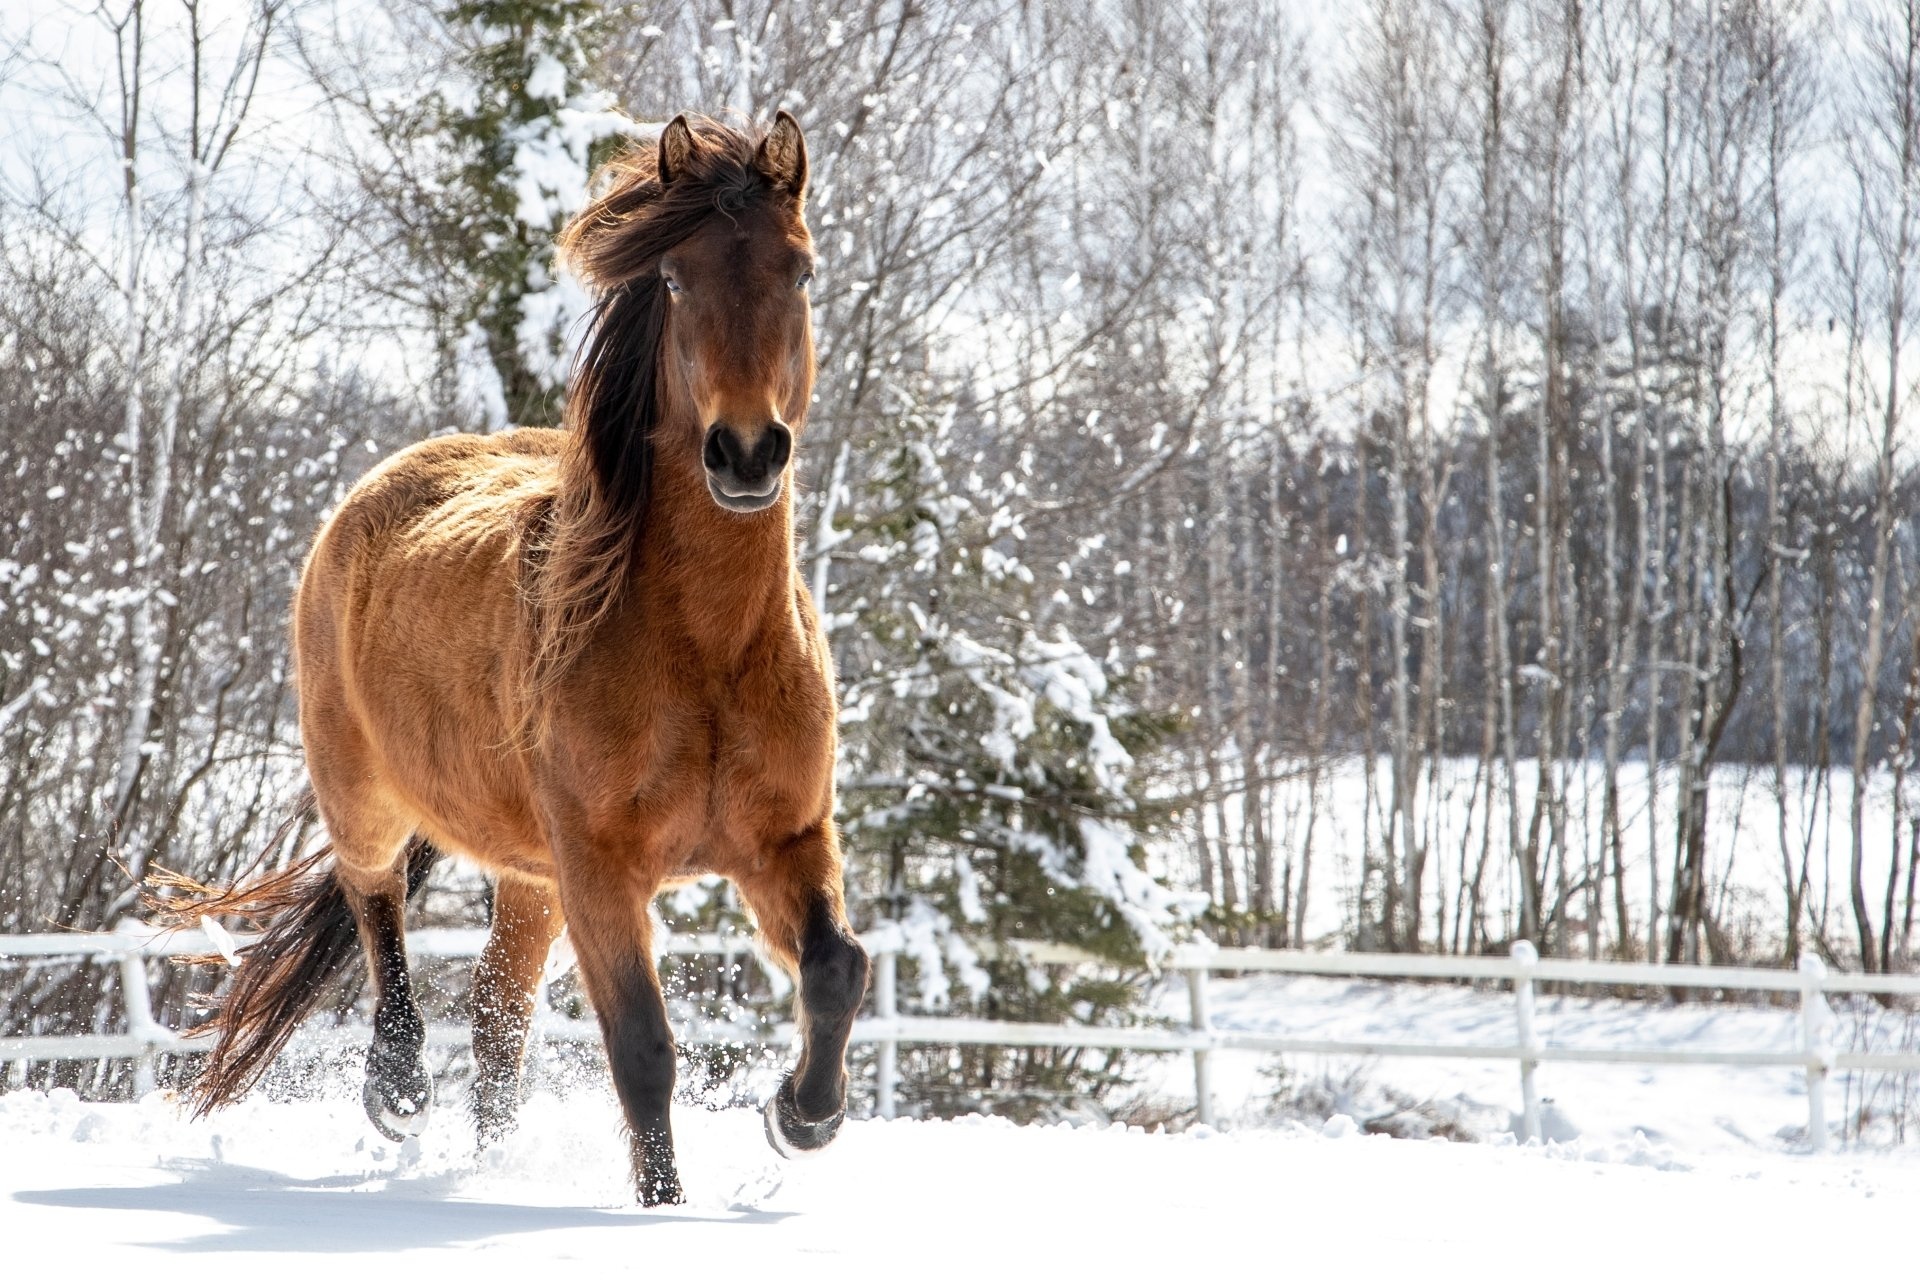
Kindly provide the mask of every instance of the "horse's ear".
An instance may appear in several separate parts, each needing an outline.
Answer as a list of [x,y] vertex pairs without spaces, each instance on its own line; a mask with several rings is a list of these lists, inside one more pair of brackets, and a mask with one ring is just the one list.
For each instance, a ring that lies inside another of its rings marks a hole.
[[661,186],[669,185],[688,171],[695,143],[690,126],[685,115],[676,116],[662,131],[659,142],[657,169]]
[[776,113],[774,123],[759,147],[755,165],[776,189],[783,189],[796,198],[803,198],[808,176],[808,163],[803,135],[798,120],[784,109]]

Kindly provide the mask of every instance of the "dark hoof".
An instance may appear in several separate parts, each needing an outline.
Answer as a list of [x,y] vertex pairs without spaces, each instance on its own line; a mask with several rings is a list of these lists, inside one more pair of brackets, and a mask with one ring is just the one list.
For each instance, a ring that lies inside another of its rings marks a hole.
[[844,1110],[818,1122],[806,1121],[799,1113],[795,1099],[793,1078],[790,1074],[784,1080],[779,1090],[765,1106],[763,1113],[767,1138],[771,1147],[783,1157],[790,1159],[819,1153],[835,1139],[844,1119]]
[[667,1206],[685,1204],[685,1198],[678,1180],[676,1176],[661,1180],[646,1179],[641,1182],[636,1196],[643,1207]]
[[684,1198],[675,1162],[670,1131],[663,1125],[632,1134],[632,1167],[637,1201],[647,1207],[683,1204]]
[[423,1062],[417,1059],[410,1063],[395,1063],[376,1056],[370,1059],[367,1079],[363,1092],[363,1102],[367,1115],[377,1131],[391,1142],[400,1143],[423,1132],[428,1122],[434,1098],[433,1084]]

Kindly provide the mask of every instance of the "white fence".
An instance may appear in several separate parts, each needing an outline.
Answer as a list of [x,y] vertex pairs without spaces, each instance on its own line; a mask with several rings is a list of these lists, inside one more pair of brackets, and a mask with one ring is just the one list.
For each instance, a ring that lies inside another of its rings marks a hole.
[[[852,1040],[877,1045],[876,1110],[882,1117],[895,1115],[898,1045],[905,1043],[1108,1048],[1191,1054],[1199,1120],[1214,1122],[1211,1058],[1217,1051],[1501,1059],[1518,1063],[1525,1137],[1540,1138],[1540,1113],[1534,1073],[1541,1062],[1673,1065],[1700,1064],[1801,1068],[1806,1072],[1809,1146],[1822,1151],[1828,1140],[1825,1103],[1827,1076],[1835,1069],[1920,1073],[1920,1052],[1835,1052],[1827,1042],[1828,995],[1863,994],[1920,997],[1920,975],[1831,974],[1817,958],[1805,957],[1798,971],[1540,959],[1530,943],[1517,943],[1509,957],[1457,957],[1181,947],[1161,965],[1185,975],[1189,998],[1188,1026],[1123,1028],[905,1016],[898,1013],[898,941],[880,933],[864,940],[874,959],[873,1016],[857,1020]],[[1498,1045],[1393,1041],[1345,1041],[1223,1030],[1212,1025],[1208,1010],[1208,975],[1225,971],[1508,983],[1514,997],[1515,1041]],[[1543,1044],[1535,1031],[1535,991],[1539,982],[1608,987],[1653,987],[1791,993],[1799,1001],[1801,1042],[1795,1051],[1677,1050],[1638,1046],[1568,1047]],[[134,927],[112,934],[0,934],[0,959],[103,958],[119,965],[128,1028],[121,1034],[0,1038],[0,1062],[133,1057],[138,1063],[137,1088],[151,1090],[155,1054],[203,1050],[206,1046],[159,1025],[153,1017],[147,960],[217,950],[199,931],[160,932]],[[416,956],[477,958],[487,933],[478,929],[418,929],[408,932],[409,951]],[[667,954],[739,957],[753,952],[750,938],[683,934],[669,939]],[[1016,942],[1015,947],[1032,964],[1075,966],[1106,963],[1074,947]],[[740,1043],[743,1033],[736,1027],[694,1022],[675,1027],[684,1044]],[[597,1023],[543,1014],[535,1028],[548,1037],[599,1040]],[[439,1023],[429,1027],[429,1043],[464,1044],[467,1028]],[[792,1026],[775,1026],[753,1038],[766,1043],[788,1042]]]

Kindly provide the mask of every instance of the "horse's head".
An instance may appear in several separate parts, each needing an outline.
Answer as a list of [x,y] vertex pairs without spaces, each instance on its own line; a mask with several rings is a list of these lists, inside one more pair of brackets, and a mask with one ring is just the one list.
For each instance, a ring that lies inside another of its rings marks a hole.
[[[808,290],[814,266],[810,237],[801,212],[808,166],[800,126],[783,111],[756,150],[753,168],[764,177],[766,194],[720,210],[702,228],[662,256],[659,271],[669,298],[664,347],[672,392],[683,397],[701,431],[700,458],[712,498],[727,510],[746,513],[764,510],[778,499],[792,452],[793,435],[804,419],[814,375]],[[669,188],[691,165],[694,137],[684,118],[677,118],[662,134],[657,165]]]
[[783,111],[759,142],[715,122],[678,117],[663,130],[654,152],[622,163],[606,193],[581,215],[564,239],[568,260],[605,295],[575,388],[578,415],[612,489],[638,434],[652,433],[638,444],[678,483],[703,484],[720,507],[743,515],[764,511],[778,502],[811,395],[814,363],[808,290],[815,262],[803,212],[808,163],[800,126]]

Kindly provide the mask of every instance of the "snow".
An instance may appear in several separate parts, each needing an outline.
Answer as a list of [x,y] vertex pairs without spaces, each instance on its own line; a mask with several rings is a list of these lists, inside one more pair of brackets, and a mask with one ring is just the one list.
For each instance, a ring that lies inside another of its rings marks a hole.
[[210,915],[200,920],[200,928],[210,943],[229,967],[238,968],[241,962],[236,941],[228,931]]
[[598,141],[627,131],[628,121],[614,109],[612,94],[584,93],[575,96],[569,104],[509,132],[507,141],[515,148],[508,180],[516,195],[516,218],[529,227],[542,229],[557,226],[586,204],[591,171],[588,162],[590,148]]
[[[133,1266],[152,1277],[203,1275],[212,1256],[294,1277],[336,1270],[344,1255],[389,1275],[444,1259],[474,1276],[510,1275],[554,1260],[647,1269],[777,1266],[800,1274],[1028,1274],[1041,1268],[1130,1276],[1200,1266],[1262,1273],[1363,1264],[1363,1275],[1508,1258],[1550,1260],[1554,1275],[1681,1274],[1692,1267],[1769,1276],[1907,1258],[1900,1207],[1920,1194],[1920,1148],[1875,1133],[1822,1157],[1803,1154],[1805,1100],[1798,1069],[1541,1065],[1546,1143],[1523,1146],[1510,1130],[1519,1090],[1515,1063],[1477,1060],[1286,1058],[1226,1051],[1212,1055],[1221,1126],[1170,1134],[1100,1120],[1024,1128],[987,1116],[950,1121],[852,1119],[825,1155],[788,1164],[767,1149],[756,1109],[677,1104],[674,1123],[688,1205],[645,1211],[630,1202],[617,1107],[603,1075],[553,1065],[537,1049],[534,1092],[506,1143],[477,1155],[452,1086],[424,1136],[398,1147],[375,1136],[359,1111],[352,1069],[330,1072],[323,1096],[290,1101],[257,1097],[201,1122],[159,1092],[134,1103],[85,1103],[68,1091],[0,1093],[0,1232],[21,1262],[85,1276]],[[1326,1038],[1504,1043],[1514,1036],[1511,994],[1456,986],[1269,975],[1210,984],[1214,1025]],[[1545,1044],[1767,1049],[1798,1043],[1793,1007],[1540,997],[1536,1025]],[[1175,1115],[1192,1100],[1190,1058],[1158,1056],[1113,1115]],[[1884,1013],[1841,1008],[1830,1030],[1836,1046],[1889,1036]],[[1471,1141],[1388,1137],[1372,1131],[1423,1114]],[[1860,1110],[1863,1083],[1836,1072],[1831,1090],[1836,1115]],[[1160,1013],[1184,1022],[1183,983],[1159,993]]]
[[[632,122],[616,110],[612,94],[583,90],[545,114],[507,133],[514,157],[504,178],[515,194],[517,220],[536,233],[556,230],[587,204],[592,173],[591,150],[601,140],[631,132]],[[552,267],[547,255],[536,255],[528,265],[527,290],[521,297],[521,318],[515,329],[515,344],[531,372],[552,387],[563,387],[573,359],[580,321],[591,311],[591,298],[565,267]],[[540,53],[528,83],[529,96],[560,102],[565,98],[566,69],[549,53]]]
[[1107,901],[1119,912],[1138,938],[1144,954],[1156,961],[1167,954],[1176,943],[1172,931],[1183,919],[1197,915],[1204,907],[1204,897],[1169,890],[1131,860],[1132,832],[1118,823],[1084,815],[1078,822],[1083,858],[1079,882]]
[[1097,707],[1108,691],[1105,673],[1077,642],[1070,639],[1050,643],[1030,634],[1024,639],[1022,672],[1029,684],[1056,707],[1090,729],[1089,757],[1096,781],[1102,789],[1115,794],[1124,793],[1124,774],[1133,767],[1133,758],[1112,735],[1107,716]]
[[374,1138],[352,1101],[247,1102],[208,1121],[191,1122],[158,1094],[136,1104],[84,1104],[66,1094],[0,1096],[0,1227],[12,1266],[78,1275],[204,1276],[212,1268],[278,1276],[337,1275],[343,1263],[375,1275],[430,1275],[441,1261],[463,1276],[523,1276],[558,1263],[654,1273],[844,1275],[1030,1274],[1040,1269],[1131,1276],[1215,1266],[1262,1274],[1344,1268],[1378,1275],[1549,1262],[1554,1275],[1676,1274],[1710,1264],[1713,1274],[1785,1275],[1905,1256],[1902,1209],[1920,1195],[1920,1163],[1873,1153],[1666,1168],[1563,1150],[1365,1137],[1353,1123],[1166,1136],[1118,1127],[1016,1127],[1004,1120],[850,1122],[833,1149],[808,1162],[782,1163],[767,1149],[754,1111],[678,1108],[674,1118],[688,1205],[643,1211],[628,1200],[611,1097],[532,1097],[519,1132],[482,1159],[449,1114],[402,1150]]
[[[1702,1162],[1744,1167],[1784,1157],[1791,1166],[1804,1159],[1808,1105],[1802,1068],[1544,1062],[1535,1071],[1550,1138],[1564,1144],[1563,1155],[1581,1159],[1633,1159],[1677,1167]],[[1505,1059],[1339,1058],[1224,1052],[1211,1055],[1216,1114],[1230,1127],[1269,1125],[1291,1118],[1321,1123],[1337,1114],[1403,1132],[1443,1124],[1479,1141],[1503,1140],[1519,1132],[1519,1064]],[[1262,975],[1209,982],[1209,1017],[1214,1029],[1325,1040],[1504,1046],[1516,1043],[1515,1000],[1510,990],[1298,976]],[[1801,1048],[1798,1004],[1656,1001],[1541,994],[1536,997],[1535,1038],[1550,1047],[1794,1053]],[[1898,1076],[1835,1070],[1827,1086],[1829,1124],[1866,1114],[1866,1147],[1897,1145]],[[1910,1051],[1920,1018],[1863,1001],[1837,1004],[1824,1021],[1829,1050]],[[1191,1060],[1167,1054],[1153,1060],[1138,1099],[1163,1112],[1192,1106]],[[1184,980],[1165,984],[1155,997],[1156,1012],[1182,1025],[1188,1020],[1188,998]],[[1906,1147],[1905,1158],[1920,1161],[1920,1149]]]
[[990,986],[990,977],[980,965],[978,953],[967,939],[956,931],[954,922],[922,897],[911,900],[901,918],[881,923],[872,936],[899,948],[914,963],[920,1007],[942,1013],[951,1005],[951,980],[957,980],[977,1001]]
[[521,318],[515,328],[516,346],[530,370],[552,387],[564,386],[583,333],[581,323],[592,309],[593,301],[576,277],[561,264],[556,275],[550,278],[537,261],[529,266],[530,290],[521,297]]
[[503,384],[488,351],[487,338],[477,321],[468,321],[456,346],[457,399],[462,412],[482,422],[490,432],[503,430],[510,425]]
[[534,64],[525,81],[525,92],[528,98],[559,103],[566,101],[568,76],[564,64],[550,52],[542,51],[535,56]]

